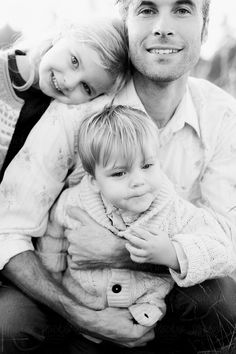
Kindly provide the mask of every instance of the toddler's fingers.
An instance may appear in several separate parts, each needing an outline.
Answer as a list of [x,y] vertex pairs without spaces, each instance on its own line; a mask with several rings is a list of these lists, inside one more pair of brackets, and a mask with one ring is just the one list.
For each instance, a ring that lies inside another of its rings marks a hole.
[[[153,231],[157,228],[150,227],[150,229],[152,230],[151,232],[148,227],[148,230],[143,229],[140,227],[135,227],[135,229],[132,229],[131,227],[131,232],[140,238],[140,239],[147,240],[151,238],[156,234]],[[157,230],[156,233],[157,235]]]
[[134,256],[141,257],[145,257],[146,255],[146,251],[145,251],[142,249],[136,247],[129,243],[126,243],[125,246],[126,248],[129,252],[131,254]]
[[143,248],[145,244],[145,241],[144,240],[140,238],[135,235],[131,234],[125,234],[124,236],[126,239],[127,240],[133,245],[138,248]]
[[138,257],[131,254],[130,257],[133,262],[138,263],[146,263],[146,259],[143,257]]

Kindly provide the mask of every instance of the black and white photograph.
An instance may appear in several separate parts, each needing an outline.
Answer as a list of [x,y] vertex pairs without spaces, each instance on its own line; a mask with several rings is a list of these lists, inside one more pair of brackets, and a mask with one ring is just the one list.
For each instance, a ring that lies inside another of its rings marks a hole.
[[236,41],[236,0],[0,0],[0,354],[236,354]]

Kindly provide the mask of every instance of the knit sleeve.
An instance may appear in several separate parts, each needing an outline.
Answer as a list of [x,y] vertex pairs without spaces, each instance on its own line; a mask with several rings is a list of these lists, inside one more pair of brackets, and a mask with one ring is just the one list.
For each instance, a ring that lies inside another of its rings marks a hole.
[[178,273],[172,270],[170,270],[171,275],[178,285],[188,287],[204,281],[207,279],[218,277],[223,277],[228,275],[236,268],[234,250],[232,246],[231,240],[227,238],[222,223],[217,223],[217,216],[213,215],[211,211],[196,207],[180,198],[175,205],[176,230],[173,229],[173,235],[172,240],[180,245],[185,253],[187,261],[187,272],[185,277]]
[[62,275],[61,272],[65,271],[67,264],[67,254],[68,242],[64,236],[65,212],[65,208],[68,194],[67,191],[64,191],[56,203],[53,207],[50,213],[49,219],[46,231],[43,237],[38,238],[36,244],[36,250],[38,255],[42,262],[49,271],[53,274],[56,279],[61,279]]

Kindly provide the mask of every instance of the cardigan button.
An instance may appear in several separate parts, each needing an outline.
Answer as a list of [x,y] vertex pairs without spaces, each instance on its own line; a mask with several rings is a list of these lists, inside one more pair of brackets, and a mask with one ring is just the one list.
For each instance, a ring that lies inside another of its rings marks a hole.
[[112,291],[115,293],[119,293],[122,289],[121,285],[120,284],[116,284],[112,286]]

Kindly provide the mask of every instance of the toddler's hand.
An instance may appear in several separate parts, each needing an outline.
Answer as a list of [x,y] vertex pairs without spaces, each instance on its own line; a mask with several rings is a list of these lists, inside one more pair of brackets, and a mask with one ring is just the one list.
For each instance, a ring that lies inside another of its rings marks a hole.
[[131,259],[135,262],[140,263],[149,263],[163,265],[178,271],[179,269],[179,264],[174,246],[173,245],[166,232],[154,230],[152,229],[148,231],[143,229],[139,227],[134,230],[130,229],[129,233],[125,232],[121,234],[130,242],[126,243],[126,247],[130,254]]

